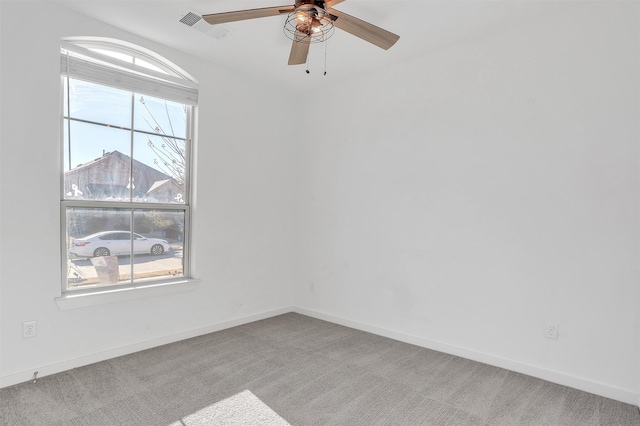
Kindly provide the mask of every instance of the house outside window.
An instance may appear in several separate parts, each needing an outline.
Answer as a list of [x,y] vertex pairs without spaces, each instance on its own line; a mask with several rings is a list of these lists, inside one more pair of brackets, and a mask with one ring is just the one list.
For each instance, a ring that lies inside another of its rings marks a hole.
[[197,84],[176,66],[149,51],[130,44],[109,39],[62,40],[60,61],[61,67],[63,147],[61,186],[61,241],[63,257],[62,293],[101,293],[105,288],[136,287],[190,279],[189,249],[191,214],[191,159],[194,109],[197,103]]

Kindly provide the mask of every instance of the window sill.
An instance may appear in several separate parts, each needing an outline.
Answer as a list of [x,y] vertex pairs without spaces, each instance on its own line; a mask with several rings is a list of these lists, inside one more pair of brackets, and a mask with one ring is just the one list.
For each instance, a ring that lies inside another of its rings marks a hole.
[[67,310],[107,304],[139,299],[143,299],[155,296],[180,293],[194,290],[201,281],[197,279],[185,279],[166,283],[153,284],[143,286],[112,289],[88,293],[75,294],[71,292],[56,298],[55,301],[60,310]]

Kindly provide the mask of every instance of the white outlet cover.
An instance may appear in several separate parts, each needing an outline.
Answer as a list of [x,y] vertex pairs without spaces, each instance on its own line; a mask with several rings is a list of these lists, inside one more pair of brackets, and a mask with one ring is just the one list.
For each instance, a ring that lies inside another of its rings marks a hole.
[[550,323],[546,324],[544,337],[546,338],[553,339],[557,339],[558,337],[558,331],[559,325],[555,323]]
[[31,338],[36,336],[37,332],[36,321],[29,321],[23,323],[23,338]]

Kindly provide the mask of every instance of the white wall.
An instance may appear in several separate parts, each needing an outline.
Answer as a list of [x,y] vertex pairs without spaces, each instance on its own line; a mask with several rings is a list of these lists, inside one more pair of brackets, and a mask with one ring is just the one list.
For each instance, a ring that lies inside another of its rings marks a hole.
[[[347,82],[333,84],[325,108],[330,111],[332,136],[316,141],[287,140],[273,115],[288,106],[283,93],[225,71],[221,66],[202,62],[42,2],[1,2],[1,144],[0,386],[28,379],[35,368],[43,374],[87,361],[289,309],[294,304],[301,311],[543,377],[637,404],[640,392],[638,224],[638,8],[636,3],[559,2],[533,21]],[[74,35],[114,36],[153,49],[192,73],[201,84],[195,262],[202,282],[189,292],[60,312],[54,300],[59,290],[59,146],[58,39]],[[38,337],[22,340],[21,322],[38,320]],[[560,323],[558,341],[541,337],[546,321]]]
[[[264,85],[254,84],[223,70],[220,66],[204,63],[44,2],[1,2],[2,66],[1,70],[2,142],[1,278],[0,327],[2,346],[0,356],[0,385],[29,380],[34,369],[42,375],[82,363],[232,324],[237,320],[256,318],[291,309],[296,271],[291,261],[294,234],[290,226],[295,196],[292,177],[295,148],[286,138],[264,139],[264,133],[282,133],[270,113],[285,106],[285,101]],[[199,127],[197,153],[197,217],[194,256],[200,282],[190,291],[79,309],[60,311],[54,300],[60,291],[60,247],[59,180],[60,136],[59,41],[62,36],[113,36],[152,49],[190,72],[200,83]],[[38,320],[37,338],[22,340],[22,321]]]
[[[332,88],[330,101],[333,137],[310,143],[305,147],[306,197],[300,209],[304,218],[300,237],[309,244],[301,260],[308,274],[297,290],[295,303],[299,311],[542,377],[637,404],[639,391],[639,161],[639,46],[638,3],[548,2],[546,11],[530,22],[398,65]],[[560,324],[559,340],[544,339],[543,330],[547,321]]]

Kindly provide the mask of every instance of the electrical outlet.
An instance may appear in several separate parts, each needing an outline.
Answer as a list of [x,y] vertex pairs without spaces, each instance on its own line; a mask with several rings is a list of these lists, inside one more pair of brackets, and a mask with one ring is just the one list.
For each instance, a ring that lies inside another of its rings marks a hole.
[[36,336],[37,332],[36,323],[37,325],[36,321],[29,321],[23,323],[23,338],[31,338]]
[[548,323],[546,325],[544,337],[546,338],[553,339],[558,339],[558,331],[559,325],[554,323]]

